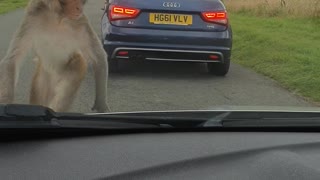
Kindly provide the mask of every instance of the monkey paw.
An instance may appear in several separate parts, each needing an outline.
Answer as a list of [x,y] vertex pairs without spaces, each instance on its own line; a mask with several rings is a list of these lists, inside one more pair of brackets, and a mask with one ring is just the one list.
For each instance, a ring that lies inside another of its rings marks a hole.
[[13,94],[7,93],[9,94],[1,93],[0,91],[0,104],[12,104],[13,102]]
[[92,109],[90,110],[95,111],[99,113],[103,113],[110,112],[111,111],[107,104],[105,103],[99,103],[101,104],[96,103],[95,104],[92,108]]

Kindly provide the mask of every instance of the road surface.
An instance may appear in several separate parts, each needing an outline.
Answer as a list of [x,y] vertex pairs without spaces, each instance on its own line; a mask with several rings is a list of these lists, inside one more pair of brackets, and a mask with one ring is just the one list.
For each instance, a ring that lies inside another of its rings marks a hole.
[[[136,63],[129,62],[121,65],[123,70],[121,74],[111,74],[108,83],[108,101],[113,112],[137,111],[170,110],[180,110],[209,109],[218,106],[313,106],[313,105],[294,95],[281,87],[273,81],[248,69],[242,67],[234,63],[231,64],[230,73],[225,77],[216,77],[207,74],[205,66],[201,64],[175,63],[169,62],[158,62]],[[0,59],[4,56],[12,36],[20,22],[23,14],[23,10],[16,10],[16,11],[0,16]],[[71,110],[73,112],[89,112],[94,100],[94,82],[91,68],[85,80],[82,84]],[[21,73],[17,89],[15,102],[24,104],[28,102],[32,73],[34,66],[29,55],[24,62]],[[96,1],[89,1],[85,10],[95,30],[100,36],[100,20],[102,12],[103,0]]]

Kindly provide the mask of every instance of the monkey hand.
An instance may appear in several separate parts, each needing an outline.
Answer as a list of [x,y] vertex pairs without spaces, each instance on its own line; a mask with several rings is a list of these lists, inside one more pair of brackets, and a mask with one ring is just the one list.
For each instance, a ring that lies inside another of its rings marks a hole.
[[95,102],[95,103],[91,110],[93,111],[97,111],[99,113],[103,113],[110,112],[110,108],[108,106],[105,102]]

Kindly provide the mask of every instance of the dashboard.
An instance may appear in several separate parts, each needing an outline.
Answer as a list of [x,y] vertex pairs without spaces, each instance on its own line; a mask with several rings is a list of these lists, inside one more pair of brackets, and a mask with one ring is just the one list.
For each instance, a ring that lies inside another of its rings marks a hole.
[[276,179],[283,180],[320,179],[320,133],[268,132],[179,132],[175,133],[152,133],[105,135],[57,138],[49,138],[15,141],[0,141],[0,172],[2,180],[11,179],[69,179],[109,179],[113,180],[138,179],[217,179],[221,180],[228,179],[264,180]]

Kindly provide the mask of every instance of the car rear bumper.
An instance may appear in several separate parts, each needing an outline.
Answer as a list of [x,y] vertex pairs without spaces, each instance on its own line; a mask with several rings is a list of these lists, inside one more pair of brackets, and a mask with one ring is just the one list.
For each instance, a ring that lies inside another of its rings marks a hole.
[[136,43],[122,42],[108,41],[104,41],[104,47],[108,54],[111,59],[119,59],[142,60],[172,61],[197,62],[224,62],[225,58],[230,58],[231,52],[231,48],[227,47],[198,46],[186,45],[167,44],[147,43]]
[[[137,59],[171,61],[207,62],[223,62],[226,58],[230,59],[232,44],[232,35],[231,28],[225,31],[217,32],[182,31],[170,30],[159,30],[135,28],[123,28],[105,24],[102,26],[103,44],[110,58],[115,59],[128,59],[132,60]],[[119,55],[119,51],[126,51],[127,55]],[[209,58],[211,56],[216,56],[219,58],[214,60]]]

